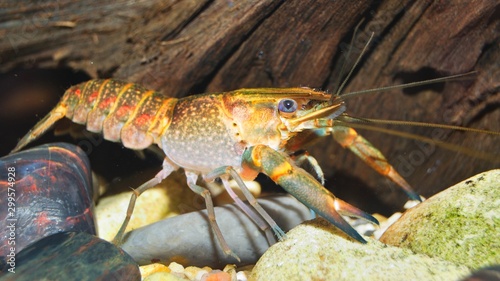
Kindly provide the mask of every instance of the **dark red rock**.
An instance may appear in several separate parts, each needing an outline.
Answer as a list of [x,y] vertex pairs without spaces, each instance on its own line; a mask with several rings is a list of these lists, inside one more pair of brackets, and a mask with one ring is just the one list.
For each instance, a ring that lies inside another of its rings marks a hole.
[[96,229],[94,217],[94,204],[92,198],[92,185],[90,165],[87,157],[83,151],[74,145],[59,143],[39,146],[31,149],[6,156],[0,159],[0,237],[2,237],[0,244],[0,256],[6,257],[13,252],[18,253],[26,246],[44,237],[60,232],[70,231],[96,234]]
[[14,280],[18,281],[27,280],[78,280],[82,281],[105,280],[122,280],[124,281],[141,279],[138,265],[132,258],[121,249],[111,243],[84,232],[77,233],[73,232],[67,232],[63,233],[58,233],[44,238],[30,245],[20,252],[15,258],[15,268],[9,272],[4,272],[12,268],[10,264],[3,268],[4,274],[0,277],[0,281],[7,281]]

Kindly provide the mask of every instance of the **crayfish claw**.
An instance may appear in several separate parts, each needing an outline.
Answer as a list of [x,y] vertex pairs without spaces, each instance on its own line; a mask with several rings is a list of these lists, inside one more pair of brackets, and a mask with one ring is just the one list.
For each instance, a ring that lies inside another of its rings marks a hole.
[[338,198],[334,198],[334,207],[336,211],[342,215],[355,217],[358,218],[363,219],[374,224],[379,225],[379,224],[378,220],[371,215],[357,208]]
[[412,200],[422,202],[422,199],[419,194],[411,190],[409,190],[403,189],[403,190],[407,195],[410,200]]
[[[331,223],[342,231],[349,236],[354,239],[361,243],[366,244],[367,242],[349,223],[345,221],[345,219],[339,214],[343,211],[337,212],[334,208],[336,208],[336,200],[338,199],[334,199],[334,205],[335,207],[329,210],[326,213],[320,212],[321,216],[328,220]],[[375,217],[373,219],[376,221]],[[366,214],[369,216],[371,215]]]
[[293,165],[287,157],[263,144],[247,149],[243,155],[244,163],[256,171],[265,173],[275,182],[316,213],[327,220],[349,236],[362,243],[367,243],[365,239],[350,225],[343,218],[340,213],[356,216],[378,224],[377,220],[368,214],[356,208],[337,198],[326,189],[311,175],[304,170]]

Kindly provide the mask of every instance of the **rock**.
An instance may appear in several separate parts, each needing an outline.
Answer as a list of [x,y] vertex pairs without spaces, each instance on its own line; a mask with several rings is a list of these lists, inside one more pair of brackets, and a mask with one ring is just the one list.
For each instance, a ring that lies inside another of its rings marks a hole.
[[[189,189],[187,185],[184,173],[174,172],[156,186],[141,194],[136,201],[135,207],[130,221],[127,227],[126,232],[154,223],[161,220],[181,214],[206,209],[204,199],[200,196]],[[128,190],[117,194],[107,195],[99,200],[95,211],[99,233],[99,237],[109,241],[113,239],[121,226],[125,217],[132,193],[132,188],[136,188],[153,177],[158,172],[160,168],[155,168],[150,170],[144,171],[139,175],[135,174],[127,178],[121,179],[107,187],[108,190]],[[225,204],[234,202],[223,188],[213,183],[210,185],[212,194],[219,194],[214,200],[215,205]],[[256,198],[260,190],[260,185],[255,182],[245,182]],[[231,186],[236,185],[233,181],[230,181]],[[241,191],[234,190],[238,195]]]
[[[207,274],[205,281],[230,281],[232,280],[232,276],[228,273],[227,272],[219,271],[215,272],[214,270],[214,272]],[[236,274],[233,276],[236,277]]]
[[411,249],[415,252],[426,254],[433,257],[439,257],[455,263],[465,265],[472,269],[476,269],[481,267],[500,263],[500,241],[499,237],[500,223],[500,170],[494,170],[479,174],[441,192],[430,198],[419,205],[409,210],[385,232],[380,241],[387,244]]
[[[203,202],[203,198],[191,191],[185,184],[185,176],[177,173],[174,173],[158,185],[145,192],[138,197],[131,219],[126,230],[127,232],[140,227],[151,224],[168,217],[177,215],[185,211],[190,211],[205,207],[203,203],[196,206],[198,208],[192,207],[198,199]],[[129,202],[133,191],[131,190],[102,198],[96,207],[96,215],[99,232],[99,237],[109,241],[113,239],[121,226],[126,215]],[[138,180],[136,174],[133,179],[124,179],[120,181],[129,187],[136,188],[154,176]],[[110,186],[110,190],[120,189],[120,186]]]
[[469,273],[468,268],[437,258],[431,258],[427,256],[413,253],[409,250],[385,245],[375,240],[367,238],[368,244],[361,244],[348,237],[322,218],[317,219],[303,223],[290,231],[286,240],[274,245],[261,257],[252,271],[251,280],[403,280],[456,280],[465,276]]
[[[179,215],[132,231],[126,235],[122,247],[129,254],[141,265],[157,262],[167,264],[174,261],[187,266],[209,266],[215,268],[221,268],[230,263],[239,265],[254,264],[257,260],[269,247],[269,243],[263,231],[244,213],[234,204],[214,208],[216,217],[223,235],[229,246],[240,257],[241,262],[223,253],[216,238],[209,224],[206,210]],[[309,209],[290,195],[278,195],[257,199],[260,204],[285,232],[310,217]]]
[[185,270],[184,266],[178,263],[174,262],[171,262],[168,267],[171,271],[172,273],[177,274],[184,275],[184,270]]
[[184,271],[184,275],[190,280],[200,280],[203,275],[208,275],[211,270],[207,270],[200,268],[192,266],[188,266],[190,267],[186,267]]
[[500,281],[500,265],[496,265],[494,266],[482,268],[478,270],[473,272],[472,274],[461,280],[462,281]]
[[85,233],[65,232],[67,233],[58,233],[42,239],[30,245],[20,252],[15,258],[15,273],[8,273],[3,275],[0,279],[2,281],[7,281],[14,280],[19,281],[30,280],[78,280],[82,281],[103,280],[110,280],[137,281],[141,279],[138,266],[133,259],[122,250],[114,245],[106,241],[92,235]]
[[157,272],[155,273],[154,273],[145,278],[144,277],[144,281],[185,281],[189,279],[187,279],[181,278],[171,273],[165,272]]
[[5,256],[11,252],[17,253],[30,244],[42,238],[63,231],[84,232],[95,235],[96,231],[94,216],[93,188],[89,160],[81,149],[73,145],[62,143],[53,143],[39,146],[31,149],[8,155],[0,159],[0,190],[0,220],[0,237],[6,238],[0,241],[0,256]]
[[170,273],[171,271],[166,265],[157,263],[153,263],[148,265],[140,266],[139,270],[140,268],[141,277],[144,279],[155,273],[162,272]]
[[[152,274],[146,275],[143,274],[144,281],[178,281],[182,280],[197,281],[225,281],[238,280],[243,281],[247,280],[245,277],[244,272],[237,272],[235,265],[227,265],[223,270],[213,269],[206,267],[201,268],[190,266],[185,268],[180,264],[173,262],[168,267],[164,266],[167,270],[161,270],[154,272],[149,272]],[[150,266],[141,266],[141,271],[146,274],[146,272],[142,270]],[[241,278],[237,279],[238,273]]]

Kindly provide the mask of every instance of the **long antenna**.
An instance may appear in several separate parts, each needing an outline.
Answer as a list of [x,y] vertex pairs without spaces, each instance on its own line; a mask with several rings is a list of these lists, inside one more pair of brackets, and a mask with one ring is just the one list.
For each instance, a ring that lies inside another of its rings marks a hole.
[[413,87],[437,83],[446,81],[471,75],[477,73],[477,71],[471,71],[471,72],[460,74],[443,77],[422,81],[413,82],[409,83],[389,86],[372,89],[363,90],[347,93],[341,96],[343,100],[350,98],[358,96],[365,94],[376,92],[380,92],[398,89]]
[[333,102],[334,97],[336,96],[340,96],[340,94],[343,89],[347,83],[349,79],[359,63],[361,59],[365,53],[374,35],[374,32],[372,32],[369,39],[368,40],[361,52],[350,71],[340,86],[335,95],[332,95],[330,102]]
[[[491,131],[487,130],[472,128],[463,127],[459,126],[442,124],[437,124],[422,122],[409,121],[393,120],[375,119],[369,118],[354,118],[354,122],[352,121],[348,121],[349,123],[357,123],[361,122],[363,123],[384,124],[391,125],[412,126],[423,127],[438,128],[461,131],[479,133],[491,135],[496,135],[500,136],[500,132]],[[346,121],[348,120],[344,120],[342,121]]]
[[[354,44],[354,41],[357,36],[357,33],[361,24],[363,23],[364,19],[362,19],[356,26],[353,33],[348,50],[344,57],[345,57],[340,70],[339,75],[339,79],[337,79],[333,88],[335,93],[337,93],[334,95],[338,95],[341,81],[341,78],[344,77],[345,71],[347,67],[347,62],[348,62],[352,52]],[[330,101],[334,99],[332,98]]]

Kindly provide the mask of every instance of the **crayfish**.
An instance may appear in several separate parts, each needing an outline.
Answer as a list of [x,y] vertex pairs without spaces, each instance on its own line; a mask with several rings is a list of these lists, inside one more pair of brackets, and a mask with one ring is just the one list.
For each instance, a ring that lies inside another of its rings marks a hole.
[[[163,167],[156,176],[137,188],[131,198],[126,218],[113,242],[120,244],[133,210],[136,198],[143,192],[159,183],[175,170],[182,168],[185,172],[189,188],[204,198],[207,207],[210,224],[224,252],[239,259],[226,242],[217,224],[210,192],[206,187],[196,184],[199,178],[208,183],[219,179],[238,205],[248,215],[269,235],[268,225],[279,239],[285,239],[285,234],[270,216],[261,207],[246,187],[244,181],[253,179],[262,172],[312,210],[358,241],[366,244],[365,239],[345,221],[341,215],[355,216],[377,224],[377,219],[336,197],[324,187],[321,169],[312,156],[294,153],[305,145],[318,138],[330,135],[342,146],[352,151],[371,167],[400,186],[411,199],[421,199],[388,162],[382,153],[356,132],[350,124],[367,120],[356,119],[347,115],[343,96],[331,94],[308,88],[268,88],[242,89],[229,92],[196,95],[178,99],[165,96],[136,84],[112,80],[92,80],[69,88],[55,108],[45,117],[18,143],[13,152],[19,150],[48,130],[57,120],[67,117],[76,123],[85,124],[88,131],[102,133],[105,140],[120,142],[127,148],[141,150],[156,144],[164,153]],[[231,191],[228,183],[229,179],[234,179],[253,208],[249,208]]]

